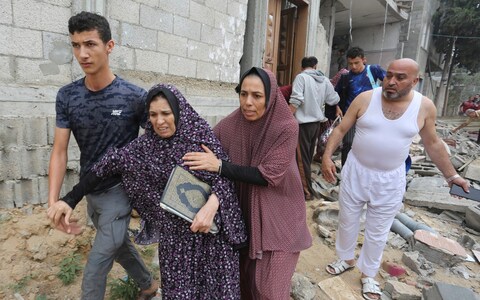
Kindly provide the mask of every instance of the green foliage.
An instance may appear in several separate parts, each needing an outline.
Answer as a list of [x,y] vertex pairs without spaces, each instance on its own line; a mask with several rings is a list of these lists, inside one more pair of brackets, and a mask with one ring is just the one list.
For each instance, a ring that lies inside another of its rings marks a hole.
[[157,252],[156,250],[156,246],[154,245],[148,245],[150,246],[146,246],[142,248],[141,249],[141,254],[143,259],[152,259]]
[[25,288],[28,284],[28,283],[32,278],[32,276],[31,275],[27,275],[22,278],[16,283],[11,287],[15,292],[19,292],[25,289]]
[[136,299],[137,295],[138,295],[139,289],[137,285],[134,280],[127,276],[126,280],[122,279],[116,279],[109,283],[110,289],[110,300],[129,300]]
[[79,254],[71,254],[63,259],[60,263],[60,270],[57,274],[57,276],[62,282],[65,285],[71,284],[74,280],[80,270],[82,270],[82,267],[80,263],[81,257]]
[[[480,0],[441,0],[440,6],[432,17],[433,31],[434,34],[433,39],[437,52],[448,55],[453,55],[453,65],[458,65],[459,67],[466,68],[469,72],[474,73],[480,70],[480,62],[477,58],[480,48]],[[444,59],[448,60],[449,56]],[[456,41],[454,37],[457,37]]]

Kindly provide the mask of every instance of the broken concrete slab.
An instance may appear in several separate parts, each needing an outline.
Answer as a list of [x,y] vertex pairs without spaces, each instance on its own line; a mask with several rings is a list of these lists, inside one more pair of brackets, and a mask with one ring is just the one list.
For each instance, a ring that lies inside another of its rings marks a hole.
[[480,251],[474,250],[472,250],[472,252],[479,263],[480,263]]
[[422,293],[418,289],[413,286],[408,285],[402,282],[392,280],[388,280],[385,284],[384,291],[391,295],[392,300],[393,299],[400,300],[420,300],[422,296]]
[[467,208],[465,215],[465,219],[466,223],[467,226],[477,231],[480,231],[480,207],[477,205],[473,206],[471,206]]
[[414,250],[419,251],[428,261],[439,264],[441,266],[451,267],[465,260],[468,255],[466,251],[458,242],[424,230],[417,230],[414,235],[415,241]]
[[325,202],[331,204],[319,207],[315,210],[314,215],[316,215],[315,220],[316,223],[320,225],[335,228],[337,228],[338,224],[338,219],[339,207],[338,202]]
[[407,247],[407,241],[403,238],[397,234],[393,232],[390,232],[389,235],[388,240],[388,244],[393,248],[397,249],[401,249],[405,247]]
[[422,276],[428,276],[434,273],[435,271],[430,262],[428,262],[418,251],[414,251],[412,252],[404,252],[402,258],[402,262],[409,268],[416,273]]
[[464,177],[470,179],[478,181],[480,181],[480,158],[478,158],[474,160],[465,168],[465,172]]
[[440,219],[455,223],[461,225],[459,224],[463,223],[464,219],[463,215],[456,212],[446,210],[441,213],[438,216]]
[[446,184],[444,177],[419,177],[412,179],[404,196],[405,203],[415,206],[433,208],[444,210],[447,210],[465,213],[468,207],[474,205],[478,205],[478,202],[461,198],[455,198],[449,194],[449,188]]
[[319,299],[332,300],[361,300],[363,299],[360,294],[354,291],[341,277],[337,276],[338,277],[333,277],[322,281],[318,283],[320,290],[317,294],[319,297]]
[[303,275],[295,272],[292,278],[291,283],[291,295],[294,300],[310,300],[314,299],[316,294],[316,290],[315,286],[311,283],[309,279]]
[[457,169],[457,170],[463,166],[466,162],[466,160],[464,156],[458,155],[454,155],[450,157],[450,160],[455,169]]
[[449,300],[453,299],[470,300],[478,300],[478,296],[472,291],[470,289],[442,282],[436,282],[432,288],[423,290],[423,296],[425,300]]
[[317,232],[320,237],[327,238],[331,236],[332,235],[330,231],[326,228],[318,224],[314,224],[315,228]]
[[461,265],[459,265],[452,267],[450,270],[451,273],[454,274],[461,276],[463,278],[468,280],[469,279],[473,276],[474,276],[465,266]]

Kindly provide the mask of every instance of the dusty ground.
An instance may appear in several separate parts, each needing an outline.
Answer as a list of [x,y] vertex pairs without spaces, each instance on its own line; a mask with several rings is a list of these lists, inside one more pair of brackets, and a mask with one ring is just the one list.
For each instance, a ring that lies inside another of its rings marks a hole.
[[[82,266],[90,246],[93,230],[87,227],[82,235],[74,237],[62,233],[51,228],[46,218],[46,209],[40,206],[30,207],[8,210],[0,210],[0,224],[1,228],[0,237],[0,299],[21,299],[13,297],[16,292],[27,300],[56,299],[77,299],[80,292],[81,272],[71,285],[64,286],[56,275],[60,271],[59,262],[70,253],[75,252],[81,254],[83,259]],[[298,272],[308,277],[314,284],[330,277],[324,270],[326,264],[335,259],[333,240],[327,241],[316,234],[312,217],[314,208],[321,205],[321,199],[307,202],[308,223],[313,237],[313,246],[309,249],[302,252],[297,268]],[[480,294],[480,264],[476,262],[466,262],[462,263],[474,276],[466,280],[458,275],[453,275],[446,269],[436,266],[436,272],[432,277],[437,280],[471,288]],[[415,218],[419,219],[435,229],[444,236],[452,238],[466,234],[465,230],[457,224],[439,220],[421,208],[407,207],[416,213]],[[356,291],[360,291],[359,272],[355,269],[340,276]],[[387,246],[383,260],[401,263],[402,251]],[[152,258],[156,253],[155,246],[139,247],[147,265],[151,264]],[[119,265],[115,264],[109,279],[122,278],[125,274]],[[77,216],[81,218],[81,223],[85,225],[84,204],[77,211]],[[415,280],[417,275],[413,272],[408,270],[407,279]],[[131,227],[138,227],[138,219],[133,219]],[[376,277],[383,286],[384,280],[380,275]],[[469,234],[473,238],[480,243],[480,237]]]

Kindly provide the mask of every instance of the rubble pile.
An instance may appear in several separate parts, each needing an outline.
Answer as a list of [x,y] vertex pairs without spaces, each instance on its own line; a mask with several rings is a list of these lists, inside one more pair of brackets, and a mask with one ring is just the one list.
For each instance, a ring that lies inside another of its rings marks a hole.
[[[430,159],[422,144],[420,136],[414,139],[410,152],[412,164],[407,174],[407,183],[403,209],[396,217],[391,229],[386,249],[403,252],[401,260],[394,262],[384,261],[379,275],[384,279],[382,299],[480,299],[480,202],[456,197],[450,195],[448,186],[442,174]],[[454,127],[446,122],[438,121],[437,131],[450,155],[451,161],[459,174],[470,181],[472,187],[480,189],[480,145],[473,141],[474,135],[464,129],[456,133],[450,132]],[[327,246],[334,248],[338,211],[338,183],[333,185],[325,181],[321,175],[320,164],[312,168],[315,191],[323,198],[316,206],[313,215],[316,232]],[[359,292],[350,295],[347,283],[337,277],[323,280],[319,283],[321,299],[362,299]],[[444,282],[433,279],[439,273],[443,274]],[[340,170],[340,156],[334,157],[338,170]],[[458,278],[465,279],[460,285],[451,282],[460,282]],[[361,246],[363,236],[358,239]],[[340,182],[342,176],[337,175]]]

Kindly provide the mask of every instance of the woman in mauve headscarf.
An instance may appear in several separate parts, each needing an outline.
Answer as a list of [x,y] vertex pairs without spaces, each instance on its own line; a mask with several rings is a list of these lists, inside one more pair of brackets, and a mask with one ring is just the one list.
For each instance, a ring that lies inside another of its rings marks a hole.
[[[166,184],[174,167],[183,163],[182,156],[189,151],[201,151],[201,145],[207,145],[217,155],[228,162],[228,157],[206,121],[199,116],[175,87],[161,84],[152,87],[147,95],[146,103],[149,119],[144,134],[120,149],[110,149],[92,169],[63,199],[55,204],[66,206],[70,213],[53,206],[49,210],[49,218],[58,218],[66,212],[66,223],[72,210],[84,195],[91,191],[94,186],[104,178],[117,174],[122,175],[122,183],[131,201],[132,205],[139,213],[142,219],[141,229],[135,240],[139,244],[159,243],[159,256],[163,299],[240,299],[239,262],[239,252],[237,248],[247,241],[246,230],[232,181],[211,172],[188,170],[197,177],[212,186],[212,193],[207,202],[197,214],[192,224],[169,212],[160,207],[160,200]],[[216,235],[208,233],[213,221],[220,230]],[[141,299],[150,299],[144,295]]]
[[281,94],[274,76],[270,71],[257,68],[252,68],[243,75],[237,88],[240,100],[240,107],[220,122],[213,130],[233,162],[228,162],[214,155],[207,147],[203,147],[205,152],[188,153],[184,156],[185,164],[193,170],[206,170],[219,173],[223,176],[235,181],[237,191],[249,231],[249,249],[241,254],[240,262],[242,299],[289,299],[290,284],[300,251],[311,246],[311,238],[306,223],[306,209],[301,181],[295,158],[295,153],[298,140],[298,125]]

